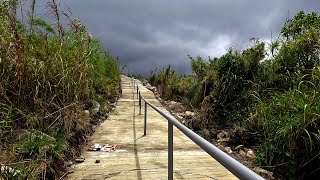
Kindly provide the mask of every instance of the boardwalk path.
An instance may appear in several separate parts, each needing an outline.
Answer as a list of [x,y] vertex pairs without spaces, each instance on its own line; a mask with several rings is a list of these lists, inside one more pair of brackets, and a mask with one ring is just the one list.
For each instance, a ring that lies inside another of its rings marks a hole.
[[[68,179],[167,179],[167,121],[160,115],[148,106],[148,123],[147,136],[143,136],[143,117],[144,107],[142,107],[142,115],[139,115],[139,108],[137,99],[135,99],[133,94],[134,90],[129,77],[122,76],[122,96],[119,100],[115,110],[105,122],[100,125],[90,139],[89,143],[105,143],[118,145],[116,151],[112,152],[92,152],[84,150],[83,155],[85,158],[85,162],[73,166],[70,171],[75,171],[68,176]],[[174,179],[236,179],[233,175],[190,140],[182,133],[178,129],[174,128]],[[150,102],[164,111],[168,113],[154,96],[152,92],[143,87],[139,81],[142,95]],[[95,163],[96,160],[100,160],[100,163]]]

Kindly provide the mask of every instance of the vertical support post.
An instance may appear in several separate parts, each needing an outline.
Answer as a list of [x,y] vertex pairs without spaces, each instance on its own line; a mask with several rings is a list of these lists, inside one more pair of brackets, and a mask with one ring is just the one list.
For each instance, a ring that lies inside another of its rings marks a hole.
[[146,136],[147,126],[147,103],[145,100],[145,106],[144,119],[144,136]]
[[138,85],[136,88],[137,95],[137,99],[139,98],[138,95],[139,96],[138,92],[139,93]]
[[173,124],[168,121],[168,180],[173,180]]
[[139,90],[139,115],[141,115],[141,107],[142,109],[141,105],[142,107],[141,100],[141,92]]

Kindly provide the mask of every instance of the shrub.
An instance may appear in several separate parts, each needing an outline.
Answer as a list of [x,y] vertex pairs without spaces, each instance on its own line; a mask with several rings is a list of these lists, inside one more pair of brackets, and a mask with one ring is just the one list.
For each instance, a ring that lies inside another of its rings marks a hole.
[[251,116],[251,123],[253,123],[251,131],[256,133],[256,138],[260,143],[260,153],[259,157],[264,159],[259,159],[258,164],[266,166],[264,165],[274,166],[275,171],[285,170],[288,179],[299,175],[305,178],[309,176],[315,175],[314,167],[319,167],[319,162],[316,157],[319,156],[320,144],[320,136],[319,127],[320,123],[319,114],[320,107],[319,84],[319,77],[315,77],[313,82],[307,81],[303,81],[299,84],[299,88],[294,90],[290,90],[284,93],[277,94],[272,96],[272,99],[263,101],[255,108],[255,112]]

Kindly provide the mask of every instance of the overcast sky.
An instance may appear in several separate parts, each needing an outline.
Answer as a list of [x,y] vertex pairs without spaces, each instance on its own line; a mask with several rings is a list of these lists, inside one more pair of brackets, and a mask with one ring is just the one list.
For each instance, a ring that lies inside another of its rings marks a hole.
[[220,56],[225,53],[228,48],[233,47],[240,49],[246,48],[250,37],[257,37],[263,40],[271,40],[271,31],[274,37],[278,35],[285,20],[288,15],[291,17],[297,12],[301,10],[308,12],[314,11],[319,12],[320,8],[320,0],[314,0],[204,0],[91,0],[60,0],[61,6],[65,5],[69,6],[75,16],[79,17],[82,21],[92,33],[94,37],[99,38],[103,43],[105,48],[115,56],[119,56],[121,65],[128,65],[135,74],[148,74],[151,70],[171,64],[178,71],[184,73],[190,72],[190,61],[187,55],[195,56],[200,55],[204,57],[211,56],[211,57]]

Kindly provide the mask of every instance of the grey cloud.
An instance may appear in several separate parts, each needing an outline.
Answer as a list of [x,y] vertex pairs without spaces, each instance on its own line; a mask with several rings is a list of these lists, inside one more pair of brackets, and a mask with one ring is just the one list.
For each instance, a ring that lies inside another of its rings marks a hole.
[[258,37],[262,39],[270,39],[271,32],[275,35],[279,34],[281,27],[289,13],[291,18],[297,11],[302,10],[308,12],[315,11],[319,11],[320,5],[320,1],[316,0],[300,1],[302,0],[272,0],[268,1],[256,0],[243,0],[239,1],[229,0],[163,0],[159,1],[141,0],[137,1],[127,0],[66,0],[60,1],[61,5],[66,5],[70,7],[74,14],[78,16],[93,34],[94,36],[99,38],[104,44],[106,49],[110,51],[113,55],[120,57],[120,61],[122,65],[126,64],[137,74],[148,74],[152,69],[170,64],[176,69],[181,72],[190,72],[190,61],[187,56],[189,54],[193,56],[199,55],[204,56],[218,56],[225,52],[226,48],[233,46],[243,48],[251,37]]

